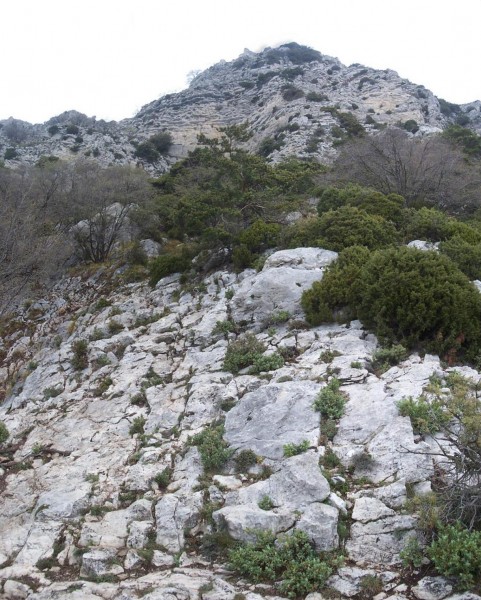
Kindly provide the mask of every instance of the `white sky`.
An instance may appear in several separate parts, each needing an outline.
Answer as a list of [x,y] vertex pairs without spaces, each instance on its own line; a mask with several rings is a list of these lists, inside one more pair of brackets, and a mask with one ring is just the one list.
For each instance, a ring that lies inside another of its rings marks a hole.
[[390,68],[414,82],[425,86],[448,101],[460,103],[481,99],[481,0],[459,0],[443,4],[436,0],[281,0],[4,0],[0,3],[0,51],[2,58],[0,77],[0,119],[12,116],[32,122],[43,122],[63,111],[73,109],[108,120],[130,117],[143,105],[163,95],[186,87],[186,75],[190,70],[206,68],[222,59],[233,60],[246,48],[257,51],[264,47],[292,41],[310,46],[324,54],[337,57],[345,64],[358,63],[381,69]]

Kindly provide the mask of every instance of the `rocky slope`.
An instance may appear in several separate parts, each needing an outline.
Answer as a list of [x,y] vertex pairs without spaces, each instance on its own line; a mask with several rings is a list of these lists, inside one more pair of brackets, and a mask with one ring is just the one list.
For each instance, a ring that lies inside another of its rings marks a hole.
[[[364,576],[378,576],[382,582],[379,599],[477,597],[453,595],[453,584],[441,578],[418,577],[404,580],[398,552],[416,532],[416,518],[403,508],[408,493],[425,494],[429,489],[434,466],[429,443],[415,436],[408,418],[399,416],[396,402],[404,396],[418,396],[433,373],[442,378],[446,373],[436,356],[414,356],[380,375],[370,367],[378,341],[358,323],[305,328],[299,296],[337,255],[325,250],[304,248],[273,253],[261,272],[216,272],[199,284],[181,284],[177,275],[161,280],[154,290],[140,283],[113,289],[100,271],[89,278],[73,278],[59,283],[48,299],[26,309],[3,338],[6,357],[0,375],[4,397],[0,414],[11,435],[0,456],[0,577],[4,598],[54,599],[253,600],[281,595],[266,585],[253,586],[233,575],[206,544],[212,531],[226,531],[236,540],[252,540],[252,530],[305,531],[319,550],[345,549],[346,563],[328,582],[345,597],[358,595]],[[284,356],[284,365],[268,372],[231,374],[223,368],[227,348],[237,335],[224,325],[229,318],[265,345],[265,355]],[[199,448],[189,438],[225,419],[223,438],[233,454],[225,466],[206,473]],[[326,423],[313,408],[314,400],[336,376],[348,401],[331,442]],[[304,453],[285,456],[284,445],[302,445]],[[256,461],[249,463],[238,460],[244,449],[255,453]],[[460,371],[477,381],[480,374],[465,367]],[[319,600],[323,596],[313,592],[308,600]]]
[[[341,116],[350,113],[371,134],[388,125],[405,126],[419,136],[438,131],[448,124],[457,121],[481,132],[481,103],[477,101],[461,106],[439,100],[423,86],[412,83],[390,70],[377,70],[357,64],[345,66],[336,59],[296,44],[288,44],[256,54],[247,50],[237,59],[231,62],[222,61],[197,76],[185,91],[165,96],[143,107],[135,117],[118,122],[99,121],[73,111],[54,117],[44,124],[34,125],[13,119],[0,121],[0,156],[6,156],[9,167],[23,162],[35,164],[41,156],[55,156],[68,160],[86,156],[96,159],[106,166],[112,164],[140,164],[154,175],[164,172],[170,165],[195,147],[198,133],[215,136],[219,127],[249,121],[252,138],[245,146],[250,150],[262,149],[274,160],[294,154],[301,157],[314,157],[324,162],[331,160],[336,154],[336,146],[349,132],[353,122]],[[171,132],[174,143],[168,153],[152,163],[136,158],[136,145],[162,130]]]

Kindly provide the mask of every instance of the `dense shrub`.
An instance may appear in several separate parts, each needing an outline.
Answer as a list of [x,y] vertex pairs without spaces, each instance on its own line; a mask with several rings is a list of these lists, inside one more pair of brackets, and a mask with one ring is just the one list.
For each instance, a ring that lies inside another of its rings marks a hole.
[[414,134],[415,133],[419,130],[419,126],[417,122],[415,120],[411,119],[404,122],[403,127],[405,130],[409,132]]
[[378,215],[371,215],[363,210],[349,206],[345,206],[336,210],[332,210],[322,214],[319,219],[320,231],[321,235],[317,244],[321,247],[336,251],[340,251],[349,246],[359,245],[372,249],[376,249],[388,246],[396,242],[399,238],[394,225]]
[[343,128],[350,137],[359,137],[365,135],[365,129],[355,116],[350,112],[338,112],[337,115],[341,128]]
[[423,207],[418,210],[411,210],[405,215],[404,232],[405,241],[411,241],[416,239],[437,242],[445,240],[450,237],[454,220],[445,213],[435,209]]
[[144,160],[151,163],[155,162],[159,157],[160,155],[153,143],[149,141],[139,143],[135,151],[135,156]]
[[153,286],[162,278],[172,274],[182,272],[189,268],[191,264],[190,259],[185,255],[180,255],[166,254],[155,258],[151,262],[149,267],[150,279],[150,284]]
[[441,252],[450,258],[465,275],[471,279],[481,279],[481,243],[472,244],[464,240],[458,236],[456,236],[440,244],[440,248]]
[[469,129],[458,125],[451,125],[443,132],[443,136],[450,141],[462,148],[463,152],[469,156],[476,157],[476,158],[481,156],[481,136]]
[[446,257],[434,252],[426,252],[404,247],[380,250],[362,255],[357,247],[341,254],[338,261],[329,268],[322,281],[315,283],[311,289],[303,294],[302,304],[309,322],[317,324],[334,319],[335,312],[344,309],[340,316],[357,317],[381,338],[391,342],[397,341],[409,348],[421,348],[444,355],[454,360],[458,351],[462,352],[468,360],[473,360],[478,353],[481,343],[481,296],[465,275]]
[[229,449],[228,445],[223,438],[224,428],[222,424],[214,424],[191,438],[191,444],[197,446],[199,451],[204,469],[209,472],[215,471],[221,469],[228,460],[232,456],[233,450]]
[[284,144],[284,139],[283,135],[280,135],[276,137],[268,137],[263,139],[259,146],[258,153],[260,156],[265,157],[269,156],[273,152],[282,148]]
[[281,234],[281,245],[288,248],[308,247],[317,246],[317,241],[321,235],[321,223],[319,218],[312,217],[310,218],[301,219],[283,230]]
[[304,596],[310,592],[316,591],[325,586],[327,580],[342,563],[342,559],[326,555],[322,557],[315,551],[306,533],[295,530],[293,534],[281,536],[277,542],[272,532],[264,532],[258,533],[256,542],[244,544],[231,551],[229,557],[232,567],[243,576],[254,582],[275,582],[281,580],[280,591],[292,598]]
[[18,155],[18,153],[16,149],[12,147],[10,147],[5,150],[4,157],[5,160],[11,160],[15,159]]
[[312,91],[306,94],[306,100],[316,102],[318,102],[327,101],[329,97],[324,94]]
[[6,443],[5,442],[9,436],[9,432],[7,428],[4,423],[0,421],[0,444]]
[[359,301],[359,290],[362,269],[370,255],[368,248],[357,246],[352,246],[343,251],[338,258],[326,271],[322,280],[313,284],[311,288],[303,293],[301,303],[308,322],[312,325],[318,325],[335,320],[342,321],[356,318],[356,307]]
[[475,288],[450,260],[434,252],[425,252],[408,248],[400,248],[374,252],[362,270],[360,292],[357,314],[366,326],[374,329],[377,335],[392,341],[396,340],[411,348],[419,346],[444,355],[464,348],[472,358],[477,354],[481,338],[481,297]]
[[235,242],[238,245],[233,248],[233,262],[235,267],[240,269],[252,266],[260,253],[277,245],[281,230],[281,225],[274,223],[267,223],[261,220],[257,220],[238,235]]
[[159,154],[163,154],[167,153],[171,146],[173,141],[170,133],[164,131],[154,135],[150,137],[148,141],[153,145]]
[[427,554],[434,564],[438,572],[445,577],[456,577],[462,589],[468,589],[481,581],[481,531],[469,531],[458,525],[442,527],[437,538],[427,550]]
[[265,348],[264,344],[256,339],[254,334],[246,334],[231,343],[230,343],[227,349],[223,367],[225,370],[236,374],[242,369],[252,365],[261,358]]
[[340,391],[340,382],[337,378],[333,377],[326,387],[322,389],[314,403],[314,408],[321,413],[322,416],[331,419],[340,419],[344,412],[344,407],[346,400],[346,395]]
[[289,84],[282,87],[282,96],[284,100],[288,102],[297,99],[304,97],[304,93],[301,89]]
[[79,339],[72,343],[72,349],[73,355],[71,359],[71,364],[75,370],[82,370],[88,367],[88,344],[87,340],[83,339]]
[[381,216],[387,220],[391,221],[397,225],[402,221],[403,215],[403,209],[405,202],[403,197],[396,194],[383,194],[373,189],[351,184],[343,188],[331,187],[326,188],[321,194],[317,208],[319,214],[348,205],[364,210],[369,214]]

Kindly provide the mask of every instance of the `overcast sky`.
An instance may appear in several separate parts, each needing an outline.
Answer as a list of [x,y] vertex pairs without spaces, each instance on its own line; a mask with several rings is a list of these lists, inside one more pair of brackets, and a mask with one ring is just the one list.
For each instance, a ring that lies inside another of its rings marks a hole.
[[256,51],[290,41],[310,46],[324,54],[337,57],[345,64],[358,63],[381,69],[389,68],[451,102],[460,103],[481,99],[480,59],[481,55],[481,0],[458,0],[445,6],[436,0],[404,0],[399,3],[380,0],[15,0],[0,3],[2,30],[0,36],[1,66],[0,120],[12,116],[32,122],[43,122],[63,111],[73,109],[108,120],[130,117],[143,105],[167,93],[184,89],[188,71],[206,68],[222,59],[233,60],[246,48]]

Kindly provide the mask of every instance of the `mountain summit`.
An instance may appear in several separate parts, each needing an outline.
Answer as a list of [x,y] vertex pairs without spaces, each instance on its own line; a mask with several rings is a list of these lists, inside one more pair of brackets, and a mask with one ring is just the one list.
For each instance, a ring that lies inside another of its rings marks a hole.
[[[384,127],[397,125],[417,136],[438,132],[451,123],[457,123],[481,131],[481,102],[477,101],[464,105],[457,105],[438,98],[424,86],[412,83],[391,70],[377,70],[358,64],[345,66],[337,59],[296,43],[289,43],[257,53],[247,50],[232,62],[222,61],[196,76],[185,91],[164,96],[144,106],[134,117],[117,122],[98,121],[75,111],[67,111],[42,124],[33,125],[12,118],[0,122],[0,153],[10,165],[16,161],[35,164],[42,155],[70,159],[81,156],[92,157],[104,165],[139,164],[154,175],[165,172],[173,162],[184,156],[196,146],[198,133],[215,137],[219,127],[248,121],[252,136],[246,144],[246,149],[259,152],[273,161],[292,155],[329,162],[336,156],[336,148],[347,138],[376,132]],[[160,132],[168,132],[172,137],[172,144],[166,153],[141,153],[138,149],[141,144]]]

